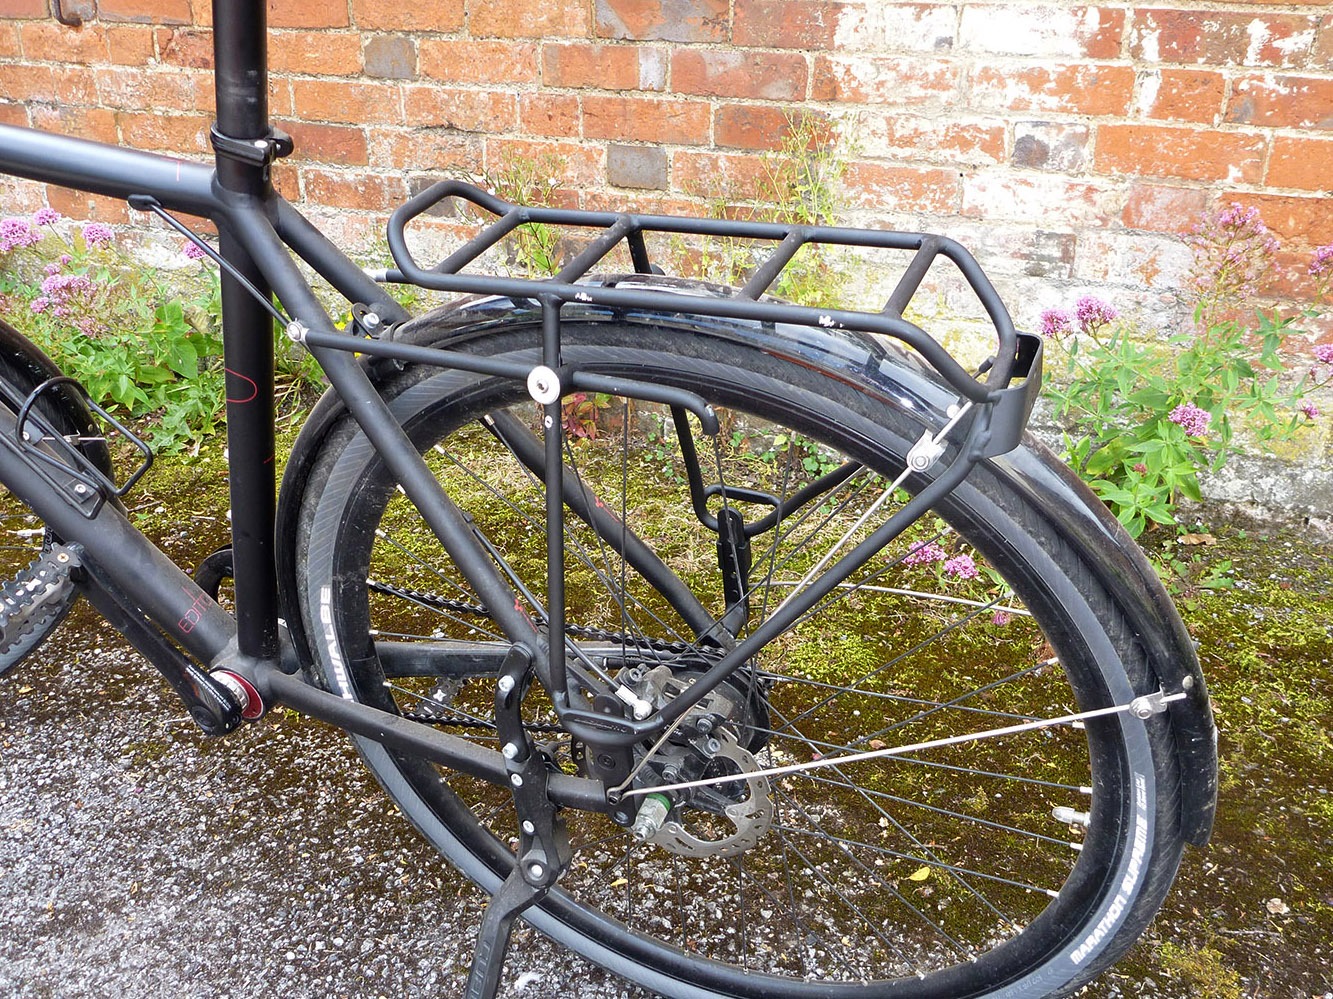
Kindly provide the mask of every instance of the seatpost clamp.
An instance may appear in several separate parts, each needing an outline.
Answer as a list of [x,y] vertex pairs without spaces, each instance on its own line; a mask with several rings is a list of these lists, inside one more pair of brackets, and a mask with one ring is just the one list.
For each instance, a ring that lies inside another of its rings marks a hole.
[[210,141],[217,154],[234,159],[253,166],[266,167],[276,159],[289,155],[294,150],[294,143],[290,136],[278,129],[271,128],[267,136],[255,139],[239,139],[223,135],[214,123],[210,129]]

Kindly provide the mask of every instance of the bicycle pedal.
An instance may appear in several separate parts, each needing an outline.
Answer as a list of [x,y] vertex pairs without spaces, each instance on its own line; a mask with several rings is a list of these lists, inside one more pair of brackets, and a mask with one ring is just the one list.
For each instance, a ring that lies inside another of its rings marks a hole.
[[[0,586],[0,657],[14,648],[24,636],[64,611],[74,590],[73,572],[81,563],[76,553],[69,546],[54,546]],[[22,660],[21,656],[12,662],[0,664],[0,676]]]

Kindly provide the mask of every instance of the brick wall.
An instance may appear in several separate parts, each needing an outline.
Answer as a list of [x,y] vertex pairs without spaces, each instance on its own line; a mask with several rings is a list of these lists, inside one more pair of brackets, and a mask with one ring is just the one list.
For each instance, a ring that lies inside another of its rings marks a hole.
[[[1276,298],[1308,292],[1304,270],[1312,247],[1333,242],[1333,16],[1327,3],[1305,0],[1277,4],[1182,0],[1170,5],[836,0],[271,0],[272,114],[297,139],[298,153],[282,166],[278,184],[289,197],[324,206],[317,215],[345,246],[367,243],[380,233],[385,211],[440,173],[497,171],[508,159],[548,151],[559,157],[566,202],[700,213],[707,195],[743,196],[794,110],[847,121],[858,150],[846,173],[846,199],[858,223],[945,231],[971,246],[997,278],[1020,320],[1031,325],[1041,309],[1090,290],[1153,314],[1171,310],[1190,255],[1178,235],[1210,208],[1233,201],[1256,205],[1287,248],[1269,291]],[[47,0],[0,0],[0,119],[178,154],[204,154],[211,107],[209,5],[198,0],[66,0],[89,19],[81,29],[64,28],[47,17]],[[8,181],[1,189],[6,215],[47,201],[66,214],[121,222],[126,212],[116,204]]]

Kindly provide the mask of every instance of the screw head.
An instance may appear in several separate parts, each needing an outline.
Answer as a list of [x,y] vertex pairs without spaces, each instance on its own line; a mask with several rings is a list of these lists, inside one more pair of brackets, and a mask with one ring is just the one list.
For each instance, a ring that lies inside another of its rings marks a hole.
[[502,694],[507,694],[515,688],[515,680],[510,675],[504,675],[499,678],[497,685],[499,690]]
[[505,759],[511,760],[516,758],[519,751],[517,746],[512,743],[506,743],[502,748],[502,754]]
[[521,787],[523,784],[523,777],[519,774],[515,773],[510,775],[510,782],[515,787]]
[[543,865],[536,863],[531,863],[528,868],[528,872],[530,877],[535,880],[543,877],[545,873]]
[[535,832],[535,824],[529,820],[524,820],[522,824],[523,832],[529,835],[533,835]]

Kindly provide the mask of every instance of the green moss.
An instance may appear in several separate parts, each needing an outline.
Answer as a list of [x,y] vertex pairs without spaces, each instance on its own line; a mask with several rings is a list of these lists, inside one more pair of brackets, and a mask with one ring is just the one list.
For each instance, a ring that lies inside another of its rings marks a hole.
[[1191,987],[1191,994],[1202,999],[1243,999],[1242,981],[1238,973],[1228,965],[1225,954],[1206,946],[1196,949],[1188,949],[1168,942],[1160,945],[1158,950],[1161,963],[1175,977]]

